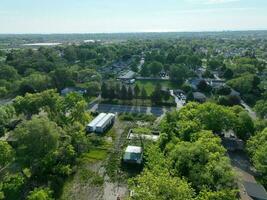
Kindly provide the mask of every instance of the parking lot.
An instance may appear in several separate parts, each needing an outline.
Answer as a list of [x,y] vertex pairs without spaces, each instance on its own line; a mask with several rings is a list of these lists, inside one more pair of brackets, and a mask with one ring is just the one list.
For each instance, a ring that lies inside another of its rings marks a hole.
[[104,104],[94,104],[96,105],[92,105],[89,109],[93,111],[103,112],[118,113],[137,113],[148,114],[152,114],[158,117],[162,115],[167,111],[170,111],[174,108],[166,107],[153,107],[135,106],[122,105]]

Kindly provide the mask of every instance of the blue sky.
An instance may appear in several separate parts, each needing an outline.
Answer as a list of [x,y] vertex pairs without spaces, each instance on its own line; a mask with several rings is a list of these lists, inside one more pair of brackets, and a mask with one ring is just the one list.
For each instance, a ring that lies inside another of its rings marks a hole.
[[210,31],[233,30],[250,30],[263,29],[267,30],[267,0],[1,0],[0,7],[0,33],[84,33],[107,32],[130,32],[173,31]]

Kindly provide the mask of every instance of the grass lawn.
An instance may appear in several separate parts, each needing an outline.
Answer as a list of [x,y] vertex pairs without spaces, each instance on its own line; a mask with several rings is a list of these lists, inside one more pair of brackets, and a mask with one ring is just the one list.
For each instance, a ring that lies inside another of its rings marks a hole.
[[161,87],[172,89],[176,89],[180,86],[179,85],[170,81],[162,80],[163,81],[155,80],[138,80],[135,82],[137,83],[141,90],[143,86],[145,88],[148,95],[150,96],[154,90],[155,87],[157,83],[159,83],[163,86]]
[[92,149],[94,150],[90,150],[89,152],[82,155],[81,160],[83,161],[87,160],[88,161],[99,161],[104,160],[107,156],[107,150],[105,149]]

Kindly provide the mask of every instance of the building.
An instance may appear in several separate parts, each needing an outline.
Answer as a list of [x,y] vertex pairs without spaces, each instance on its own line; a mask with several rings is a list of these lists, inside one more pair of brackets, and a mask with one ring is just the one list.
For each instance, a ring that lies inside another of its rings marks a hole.
[[249,182],[245,182],[243,183],[247,194],[252,198],[250,199],[257,200],[267,200],[267,193],[264,187],[263,186],[256,183]]
[[138,139],[147,140],[154,141],[154,142],[158,141],[159,137],[159,132],[152,131],[151,134],[146,134],[134,133],[132,129],[130,129],[128,133],[127,139],[129,140]]
[[205,94],[198,92],[193,92],[193,96],[194,100],[199,102],[202,103],[206,101],[206,97]]
[[129,71],[126,73],[120,76],[119,79],[125,81],[134,79],[135,75],[135,72],[134,72],[130,70],[131,71]]
[[127,147],[124,154],[123,159],[123,160],[125,163],[138,164],[142,164],[143,160],[143,152],[141,147],[135,146],[127,146]]
[[115,119],[115,115],[111,113],[100,113],[99,115],[86,126],[86,131],[89,132],[103,133],[104,132],[114,123]]
[[199,78],[192,78],[194,79],[190,79],[185,82],[190,85],[190,87],[196,90],[197,90],[199,83],[205,79]]
[[86,130],[88,132],[94,132],[96,128],[96,125],[108,114],[104,113],[100,113],[97,117],[92,120],[94,121],[92,121],[87,125]]
[[111,113],[106,114],[96,125],[95,128],[95,132],[98,133],[102,133],[104,132],[114,123],[115,119],[115,115]]

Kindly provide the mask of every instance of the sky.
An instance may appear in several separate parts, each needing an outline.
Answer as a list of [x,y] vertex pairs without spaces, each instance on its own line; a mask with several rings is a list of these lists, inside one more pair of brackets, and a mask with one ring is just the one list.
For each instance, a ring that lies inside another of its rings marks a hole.
[[0,33],[103,33],[126,32],[148,32],[213,31],[240,30],[267,30],[267,0],[1,0],[0,5]]

